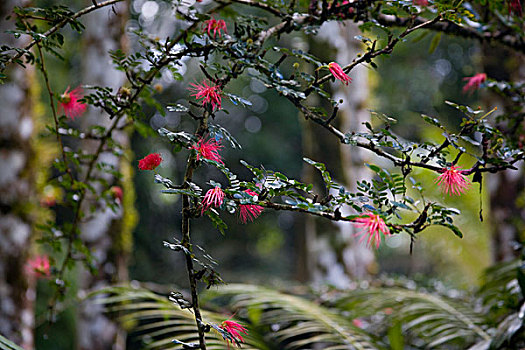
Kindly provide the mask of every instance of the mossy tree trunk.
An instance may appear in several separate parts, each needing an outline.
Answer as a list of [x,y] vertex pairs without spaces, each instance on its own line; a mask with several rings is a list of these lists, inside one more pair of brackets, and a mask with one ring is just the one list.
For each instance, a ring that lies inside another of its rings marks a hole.
[[[93,175],[109,185],[122,188],[123,200],[113,199],[116,205],[111,209],[103,199],[87,198],[85,207],[87,218],[81,228],[81,236],[94,256],[94,266],[98,272],[94,274],[82,269],[79,279],[79,287],[82,293],[99,289],[128,279],[127,265],[132,243],[131,235],[136,221],[136,214],[134,208],[134,191],[132,183],[132,169],[129,161],[132,157],[129,147],[129,134],[125,131],[114,131],[113,136],[123,154],[122,156],[116,156],[113,149],[105,149],[101,154],[98,162],[121,173],[121,179],[100,170]],[[82,84],[105,86],[111,87],[115,91],[125,84],[125,74],[114,69],[108,51],[119,49],[126,51],[127,39],[124,33],[124,28],[128,15],[128,4],[124,2],[105,9],[86,15],[86,31],[83,36],[82,49]],[[125,349],[125,334],[103,313],[103,307],[89,299],[83,302],[78,313],[77,334],[77,348],[81,350],[102,349]],[[110,121],[107,115],[92,107],[81,119],[82,129],[86,130],[95,125],[109,126]],[[98,139],[82,143],[83,150],[94,153],[99,143]],[[111,192],[106,192],[108,188],[95,182],[96,191],[106,198],[111,198]]]
[[[0,86],[0,105],[2,109],[0,116],[0,163],[3,167],[0,171],[0,334],[28,349],[32,349],[34,345],[33,333],[34,319],[35,279],[24,272],[29,256],[36,199],[35,184],[35,165],[33,141],[34,132],[32,84],[34,84],[34,71],[32,67],[24,68],[14,64],[7,72],[8,77],[6,82]],[[21,1],[8,0],[0,2],[0,42],[10,45],[21,46],[28,40],[24,37],[15,41],[12,36],[3,33],[13,27],[13,22],[4,20],[15,6],[23,5]]]
[[[312,281],[316,283],[328,283],[343,288],[349,285],[352,280],[367,277],[373,268],[375,261],[374,254],[364,245],[359,243],[355,236],[356,231],[351,223],[333,223],[307,216],[304,220],[304,228],[302,242],[303,251],[300,255],[300,265],[304,267],[298,271],[300,279]],[[356,181],[369,178],[370,174],[364,168],[365,155],[363,151],[339,143],[318,126],[306,121],[303,128],[303,146],[305,155],[315,160],[327,159],[327,166],[334,177],[350,191],[355,191]],[[353,82],[347,87],[337,80],[333,86],[335,100],[343,99],[344,103],[340,106],[338,117],[332,122],[345,132],[362,130],[362,123],[369,120],[369,112],[365,109],[369,93],[367,68],[360,66],[352,71]],[[353,38],[360,33],[355,24],[341,25],[337,23],[324,24],[320,33],[321,37],[329,42],[337,51],[336,57],[332,59],[342,65],[350,63],[361,50],[360,42]],[[319,178],[314,168],[306,164],[303,173],[303,180],[310,183]]]

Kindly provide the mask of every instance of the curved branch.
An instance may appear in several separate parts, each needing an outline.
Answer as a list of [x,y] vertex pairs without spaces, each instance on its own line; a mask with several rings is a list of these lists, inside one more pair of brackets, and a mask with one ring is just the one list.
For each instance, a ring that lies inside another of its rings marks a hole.
[[[493,32],[483,31],[479,31],[474,28],[470,27],[461,26],[450,21],[445,20],[427,25],[426,28],[435,31],[443,32],[443,33],[462,37],[476,39],[482,42],[487,42],[491,43],[496,42],[522,53],[525,53],[525,41],[523,38],[516,35],[512,35],[505,31],[497,31]],[[379,14],[376,18],[381,25],[392,27],[405,27],[413,20],[415,25],[423,24],[426,20],[422,17],[412,18],[402,18],[391,15]]]
[[124,0],[107,0],[107,1],[92,5],[81,10],[77,12],[70,17],[65,18],[47,31],[40,35],[40,40],[33,40],[19,51],[13,56],[6,61],[5,66],[1,69],[3,70],[9,65],[24,55],[24,53],[31,49],[36,43],[41,41],[54,33],[66,25],[71,21],[75,19],[91,12],[100,8],[115,4]]

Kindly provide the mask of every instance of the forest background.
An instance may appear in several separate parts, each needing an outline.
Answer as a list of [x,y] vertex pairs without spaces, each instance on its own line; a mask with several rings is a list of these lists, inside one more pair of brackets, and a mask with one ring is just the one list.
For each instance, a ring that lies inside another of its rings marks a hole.
[[[256,285],[302,297],[314,304],[345,309],[342,297],[333,297],[340,291],[364,291],[393,285],[439,297],[478,303],[479,289],[487,286],[486,269],[500,262],[517,269],[525,227],[525,202],[523,161],[517,169],[488,175],[481,188],[477,182],[462,196],[449,196],[440,191],[433,172],[418,169],[416,174],[428,198],[461,210],[455,222],[463,233],[462,239],[445,227],[430,227],[412,241],[408,235],[395,235],[385,239],[377,251],[359,243],[352,224],[342,225],[296,212],[266,210],[253,223],[241,224],[237,215],[223,217],[228,229],[223,235],[207,220],[192,221],[192,239],[219,262],[217,270],[238,296]],[[181,196],[163,194],[148,172],[138,170],[138,160],[153,152],[161,153],[164,162],[155,170],[167,178],[183,179],[186,159],[177,156],[180,147],[157,135],[157,129],[186,130],[189,122],[176,107],[160,112],[156,106],[183,103],[191,83],[201,82],[202,73],[199,60],[182,59],[176,72],[165,70],[151,82],[151,95],[144,96],[141,119],[132,130],[123,130],[119,140],[126,154],[119,186],[122,196],[106,192],[107,207],[81,225],[87,249],[102,248],[115,264],[108,264],[94,276],[78,263],[64,274],[68,284],[53,306],[53,322],[49,322],[49,301],[57,298],[55,282],[39,277],[36,287],[34,320],[36,331],[31,343],[38,349],[93,348],[94,334],[114,323],[113,315],[88,311],[101,305],[81,301],[98,288],[127,281],[135,288],[147,288],[161,295],[180,290],[185,296],[188,286],[183,256],[163,247],[162,243],[180,235]],[[445,101],[488,110],[508,110],[505,100],[487,89],[464,91],[465,79],[483,71],[493,80],[514,81],[523,95],[523,53],[467,38],[423,30],[397,45],[393,54],[374,59],[375,66],[362,64],[351,72],[352,83],[343,86],[337,79],[329,84],[329,91],[345,101],[338,107],[344,116],[335,122],[343,129],[362,130],[367,121],[374,127],[383,127],[385,115],[396,120],[390,130],[406,140],[441,143],[443,130],[424,121],[420,114],[436,117],[450,130],[459,130],[463,114]],[[252,175],[239,161],[283,172],[289,177],[311,184],[322,192],[325,185],[321,176],[303,157],[323,161],[335,181],[354,189],[356,181],[376,176],[371,164],[392,170],[390,163],[376,158],[372,152],[353,150],[331,138],[326,130],[304,121],[297,109],[279,94],[248,74],[233,82],[231,90],[245,100],[223,98],[228,112],[218,111],[214,120],[234,136],[243,149],[225,147],[220,153],[234,173],[245,179]],[[153,42],[175,35],[185,24],[169,1],[131,0],[86,14],[82,20],[86,28],[82,35],[68,26],[61,31],[65,43],[58,56],[46,55],[47,72],[56,92],[82,85],[87,92],[91,85],[123,86],[126,77],[115,69],[107,50],[131,52],[141,47],[135,30],[141,29],[141,37]],[[64,251],[57,253],[39,233],[43,221],[68,221],[72,214],[62,203],[67,201],[67,193],[47,181],[58,173],[49,167],[61,152],[47,126],[53,123],[45,77],[29,69],[14,74],[27,93],[26,115],[30,115],[31,162],[23,170],[9,176],[9,158],[5,157],[4,185],[11,176],[18,182],[30,181],[32,189],[25,199],[24,216],[31,219],[31,237],[20,256],[49,255],[53,261],[60,262]],[[352,21],[326,23],[315,37],[294,32],[279,39],[279,45],[315,55],[321,62],[350,62],[363,48],[362,34]],[[394,348],[425,348],[424,335],[407,333],[407,323],[393,323],[377,336]],[[12,19],[4,20],[14,6],[51,8],[62,4],[77,10],[91,5],[89,1],[60,2],[46,0],[29,2],[6,1],[1,6],[2,31],[13,28]],[[133,331],[136,324],[127,319],[126,332],[113,332],[114,345],[138,349],[157,337]],[[246,310],[234,302],[213,302],[215,286],[211,288],[210,309],[228,318],[235,312],[255,334],[257,327]],[[101,114],[92,107],[69,123],[72,129],[82,129],[94,124]],[[523,43],[523,18],[507,11],[508,2],[498,2],[502,22],[516,21],[518,39]],[[356,328],[373,333],[376,320],[370,314],[346,316]],[[214,16],[225,20],[229,35],[233,33],[236,12],[218,9]],[[0,104],[8,106],[13,99],[8,84],[0,87]],[[499,344],[519,344],[523,323]],[[265,17],[265,9],[239,5],[242,13]],[[75,149],[94,147],[79,140],[70,140],[65,146]],[[3,211],[0,225],[8,230],[9,216],[18,211]],[[514,275],[500,287],[507,291],[518,282]],[[449,348],[463,348],[461,337],[455,337]],[[417,9],[434,15],[433,2]],[[187,2],[207,10],[213,2]],[[521,305],[524,296],[514,289],[515,304]],[[465,8],[482,12],[481,2]],[[282,70],[287,77],[295,67],[286,65]],[[207,168],[212,177],[221,175],[218,169]],[[2,42],[11,43],[11,35],[2,34]],[[7,258],[9,249],[6,244],[0,251]],[[523,119],[523,105],[517,113]],[[185,79],[182,83],[176,79],[178,74]],[[495,325],[506,318],[493,319]],[[413,7],[413,1],[400,2]]]

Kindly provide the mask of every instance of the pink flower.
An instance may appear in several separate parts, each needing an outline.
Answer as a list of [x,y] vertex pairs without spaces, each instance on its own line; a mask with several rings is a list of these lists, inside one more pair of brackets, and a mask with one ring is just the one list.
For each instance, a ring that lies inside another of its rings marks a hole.
[[195,96],[196,99],[203,99],[202,104],[204,106],[207,104],[211,104],[213,109],[221,109],[221,94],[220,96],[221,91],[220,87],[216,85],[213,86],[208,84],[207,80],[203,80],[201,84],[197,84],[191,83],[192,88],[190,90],[196,93],[190,96]]
[[422,6],[428,6],[429,4],[428,0],[413,0],[413,4],[415,5]]
[[464,176],[457,166],[450,166],[452,167],[442,169],[442,174],[434,181],[437,185],[441,187],[441,191],[450,195],[460,195],[466,191],[470,187],[470,183],[468,179]]
[[207,191],[202,202],[202,208],[201,215],[212,206],[216,208],[221,206],[223,202],[225,195],[225,194],[220,187],[216,187]]
[[26,267],[26,272],[29,276],[42,277],[50,277],[50,264],[48,256],[43,255],[41,256],[37,256],[32,259],[28,260]]
[[[249,221],[253,222],[253,220],[260,216],[264,208],[261,206],[257,205],[245,204],[241,204],[240,207],[239,217],[242,223],[246,223],[245,224]],[[246,189],[244,192],[252,196],[252,197],[258,194],[250,189]]]
[[356,318],[352,320],[353,325],[359,328],[363,328],[364,324],[362,320],[358,318]]
[[204,138],[202,138],[198,141],[197,145],[193,145],[191,148],[197,150],[197,160],[200,160],[200,157],[206,159],[215,161],[219,163],[224,164],[218,152],[223,146],[214,138],[210,139],[206,142]]
[[330,71],[334,76],[334,77],[342,82],[346,85],[347,85],[352,82],[352,80],[343,70],[337,63],[333,62],[332,62],[328,64],[328,66]]
[[207,29],[208,36],[212,37],[211,32],[213,29],[213,38],[215,39],[217,32],[221,38],[222,36],[221,30],[225,30],[223,31],[227,33],[227,29],[226,24],[224,20],[216,20],[212,18],[206,21],[205,22],[203,28]]
[[112,196],[117,202],[117,203],[121,203],[122,201],[123,195],[123,191],[121,187],[119,186],[113,186],[110,188],[110,192]]
[[241,334],[241,332],[248,335],[247,330],[247,329],[240,324],[236,322],[228,320],[224,320],[221,324],[220,328],[222,329],[229,334],[231,339],[227,339],[228,343],[232,339],[240,348],[240,343],[245,341],[244,340]]
[[479,73],[471,77],[466,77],[462,79],[466,81],[468,81],[467,82],[463,88],[463,93],[471,92],[469,93],[471,93],[480,87],[481,84],[486,81],[487,77],[488,76],[484,73]]
[[353,223],[356,227],[362,228],[363,230],[354,236],[362,235],[360,242],[362,242],[368,234],[367,246],[371,247],[372,242],[375,241],[376,245],[376,249],[379,247],[381,240],[380,232],[385,236],[389,236],[390,232],[387,226],[384,221],[379,215],[371,213],[366,213],[355,219]]
[[159,166],[163,159],[162,159],[161,155],[157,153],[153,153],[148,155],[139,161],[139,165],[138,166],[140,170],[153,170]]
[[510,15],[513,11],[517,16],[522,17],[523,13],[522,5],[520,0],[510,0],[509,5],[509,13]]
[[69,92],[69,86],[64,93],[58,98],[59,102],[59,109],[63,110],[65,115],[73,119],[79,116],[85,112],[87,105],[79,101],[82,97],[83,90],[79,87],[76,88]]

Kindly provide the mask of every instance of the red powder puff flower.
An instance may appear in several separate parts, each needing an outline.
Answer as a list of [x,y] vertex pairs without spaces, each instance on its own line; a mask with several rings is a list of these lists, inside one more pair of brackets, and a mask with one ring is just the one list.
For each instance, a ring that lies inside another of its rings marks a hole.
[[213,31],[213,38],[215,39],[217,32],[221,38],[223,29],[225,33],[227,33],[227,29],[226,24],[224,20],[216,20],[212,18],[206,21],[205,22],[203,28],[207,30],[208,36],[212,37],[211,31]]
[[509,3],[509,13],[510,15],[513,11],[517,16],[522,17],[523,13],[522,5],[520,0],[510,0]]
[[202,206],[201,215],[212,206],[216,208],[221,206],[224,200],[225,194],[220,187],[216,187],[207,191],[202,202]]
[[123,195],[123,191],[121,187],[119,186],[113,186],[110,188],[110,192],[112,196],[117,202],[117,203],[121,203],[122,201]]
[[208,85],[208,82],[204,79],[201,84],[197,84],[191,83],[192,88],[190,90],[196,93],[190,96],[195,96],[196,99],[202,99],[202,105],[211,104],[213,109],[221,109],[221,94],[220,96],[221,91],[220,87],[216,85]]
[[442,169],[442,174],[434,181],[437,185],[441,187],[441,191],[450,195],[460,195],[466,191],[470,187],[470,183],[468,179],[462,173],[459,167],[455,166],[450,166],[452,167]]
[[362,236],[359,242],[362,242],[368,235],[367,246],[371,248],[371,244],[375,241],[376,249],[379,247],[381,240],[380,232],[385,236],[389,236],[390,232],[385,222],[379,215],[371,213],[365,213],[359,217],[354,219],[352,223],[357,227],[364,229],[354,236],[362,235]]
[[139,165],[138,166],[140,170],[153,170],[159,166],[163,159],[162,159],[161,155],[157,153],[153,153],[148,155],[139,161]]
[[471,92],[470,93],[470,94],[474,91],[479,88],[482,83],[486,81],[487,77],[488,76],[484,73],[479,73],[471,77],[466,77],[462,79],[466,81],[468,81],[467,82],[463,88],[463,93]]
[[69,92],[69,86],[64,93],[58,98],[59,102],[59,109],[63,110],[65,115],[73,119],[79,116],[85,112],[87,105],[79,101],[82,97],[83,90],[79,87],[76,88]]
[[205,159],[212,160],[222,164],[224,164],[218,152],[223,146],[220,144],[220,140],[218,141],[214,138],[210,139],[206,142],[204,138],[201,138],[196,145],[194,145],[191,147],[197,151],[197,160],[200,160],[201,157]]
[[422,6],[428,6],[429,4],[428,0],[413,0],[413,4],[415,5]]
[[[249,221],[253,222],[253,220],[260,216],[264,208],[261,206],[257,205],[245,204],[241,204],[240,207],[239,218],[241,222],[245,224]],[[253,196],[257,195],[257,193],[247,188],[244,192],[248,194],[253,197]]]
[[332,62],[328,64],[328,66],[330,71],[334,76],[334,77],[342,82],[346,85],[347,85],[352,82],[352,80],[343,70],[337,63],[333,62]]
[[28,260],[26,267],[26,272],[29,276],[42,277],[46,278],[50,276],[50,264],[48,256],[44,255],[40,256],[37,256],[32,259]]
[[235,344],[240,347],[240,343],[245,341],[244,340],[242,336],[241,332],[247,335],[247,329],[240,324],[236,322],[230,320],[226,320],[221,323],[221,324],[220,328],[229,334],[230,338],[229,336],[227,340],[229,344],[230,341],[237,343]]

